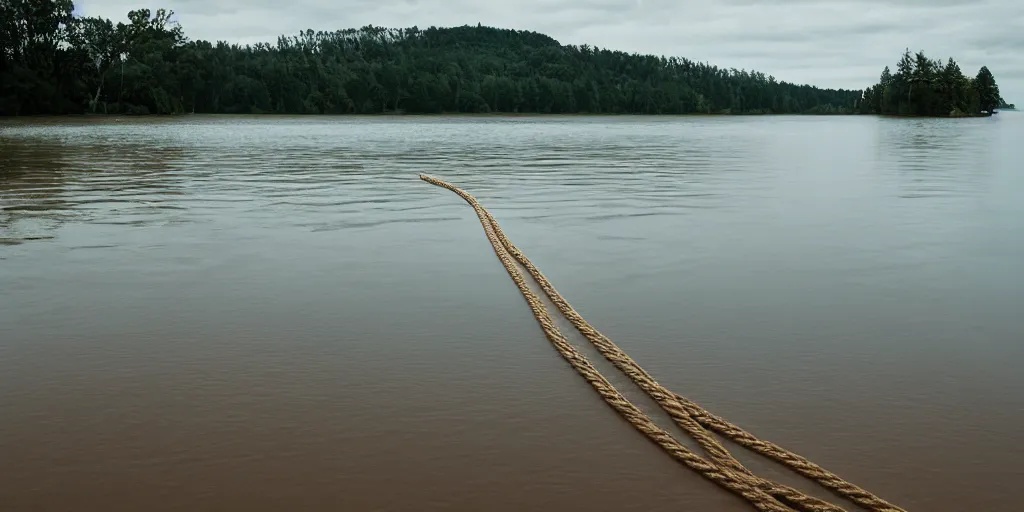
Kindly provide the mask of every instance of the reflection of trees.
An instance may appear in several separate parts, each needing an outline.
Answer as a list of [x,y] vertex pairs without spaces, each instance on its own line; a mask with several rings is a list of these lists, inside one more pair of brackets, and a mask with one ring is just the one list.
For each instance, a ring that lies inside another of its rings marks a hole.
[[990,133],[981,126],[965,126],[986,120],[904,119],[879,119],[879,151],[877,158],[884,168],[895,171],[904,197],[922,197],[971,193],[984,184],[984,180],[989,174],[991,141],[987,138]]
[[26,240],[52,238],[60,227],[71,220],[90,220],[100,217],[113,217],[126,210],[134,214],[158,208],[165,195],[178,193],[173,172],[185,158],[185,150],[166,141],[125,141],[129,127],[117,127],[111,132],[99,133],[96,126],[67,125],[53,126],[24,124],[0,135],[0,244],[17,244]]
[[52,237],[51,233],[64,222],[69,206],[65,199],[63,189],[66,172],[60,150],[51,143],[37,143],[4,137],[2,141],[3,148],[0,152],[0,244],[17,244],[27,239]]

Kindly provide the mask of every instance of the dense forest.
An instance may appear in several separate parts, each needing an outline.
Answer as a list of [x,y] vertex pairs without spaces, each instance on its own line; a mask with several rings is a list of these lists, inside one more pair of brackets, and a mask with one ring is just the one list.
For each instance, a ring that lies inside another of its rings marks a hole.
[[940,60],[931,60],[921,51],[912,56],[908,49],[897,64],[896,73],[892,73],[888,66],[883,70],[879,83],[865,90],[860,109],[863,113],[928,116],[963,116],[976,115],[982,112],[992,112],[999,108],[1012,108],[1000,96],[999,89],[992,74],[987,67],[982,67],[973,79],[964,75],[956,62],[951,57],[945,64]]
[[170,11],[141,9],[128,12],[128,23],[74,15],[72,0],[0,0],[0,115],[95,113],[164,114],[199,113],[437,113],[441,112],[715,114],[798,113],[821,114],[950,112],[949,104],[967,113],[979,112],[989,98],[972,85],[957,73],[956,93],[937,88],[944,71],[915,61],[867,91],[825,89],[783,82],[759,72],[720,68],[684,59],[633,54],[581,45],[564,45],[539,33],[481,27],[384,29],[373,26],[334,32],[305,32],[293,37],[280,37],[275,44],[238,45],[189,40]]

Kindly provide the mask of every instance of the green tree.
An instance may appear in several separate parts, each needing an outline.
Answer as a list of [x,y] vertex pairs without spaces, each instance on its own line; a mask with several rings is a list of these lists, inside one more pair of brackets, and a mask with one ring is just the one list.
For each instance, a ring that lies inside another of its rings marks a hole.
[[107,76],[113,66],[121,64],[121,52],[125,43],[111,21],[105,18],[79,18],[77,25],[80,37],[79,43],[87,54],[90,62],[95,67],[95,74],[88,79],[95,84],[95,91],[90,102],[91,111],[96,112]]
[[994,77],[987,67],[983,66],[979,71],[974,81],[974,86],[978,93],[981,110],[989,112],[993,111],[999,106],[1001,97],[999,90]]
[[958,64],[951,58],[944,63],[927,58],[922,51],[912,55],[907,49],[898,61],[895,73],[891,73],[888,67],[884,68],[878,83],[863,92],[860,112],[893,115],[948,116],[978,115],[983,111],[989,112],[999,104],[999,92],[994,79],[988,69],[983,67],[976,78],[972,80],[964,76]]
[[893,74],[886,68],[878,84],[863,91],[826,89],[786,82],[756,71],[723,68],[682,58],[632,54],[589,46],[564,45],[541,33],[476,26],[395,29],[371,26],[327,32],[304,31],[272,42],[247,45],[188,40],[171,11],[139,9],[127,13],[127,22],[75,17],[69,0],[0,0],[0,114],[55,114],[90,111],[124,113],[367,113],[509,112],[643,114],[726,113],[735,114],[786,113],[829,114],[866,113],[946,115],[955,110],[975,114],[999,99],[991,75],[965,80],[957,69],[906,51]]
[[25,114],[61,113],[77,110],[81,95],[76,96],[74,75],[81,63],[77,48],[66,45],[74,23],[72,2],[68,0],[2,0],[0,4],[0,113]]

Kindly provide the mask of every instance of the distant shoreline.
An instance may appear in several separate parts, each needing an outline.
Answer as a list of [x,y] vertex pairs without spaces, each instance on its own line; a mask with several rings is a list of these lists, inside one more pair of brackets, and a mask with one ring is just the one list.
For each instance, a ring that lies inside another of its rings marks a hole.
[[[93,113],[56,115],[50,114],[15,116],[0,116],[0,120],[31,119],[92,119],[101,120],[124,119],[138,120],[147,119],[181,119],[194,117],[283,118],[479,118],[587,118],[610,117],[632,118],[751,117],[877,117],[901,119],[951,119],[991,117],[992,113],[938,116],[859,113],[696,113],[670,114],[616,113],[523,113],[503,112],[481,113],[455,112],[429,113],[409,113],[384,112],[378,113],[307,114],[297,113],[199,113],[177,114],[111,114]],[[1016,111],[1016,109],[1002,109],[1001,111]]]

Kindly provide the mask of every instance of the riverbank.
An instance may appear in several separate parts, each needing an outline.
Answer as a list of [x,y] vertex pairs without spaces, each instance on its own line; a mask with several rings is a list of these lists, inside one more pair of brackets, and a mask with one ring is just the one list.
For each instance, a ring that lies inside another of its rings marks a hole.
[[621,118],[674,118],[759,117],[880,117],[899,119],[912,119],[921,118],[948,119],[990,117],[993,113],[964,114],[939,116],[857,113],[767,113],[763,112],[725,113],[648,114],[626,113],[571,113],[497,112],[479,113],[457,112],[427,113],[384,112],[380,113],[343,113],[321,114],[286,113],[197,113],[175,114],[105,114],[97,113],[50,115],[0,116],[0,120],[30,119],[35,120],[51,120],[82,119],[100,121],[118,121],[148,119],[181,119],[193,117],[214,117],[218,116],[242,118],[246,117],[261,118],[399,118],[604,118],[610,117]]

